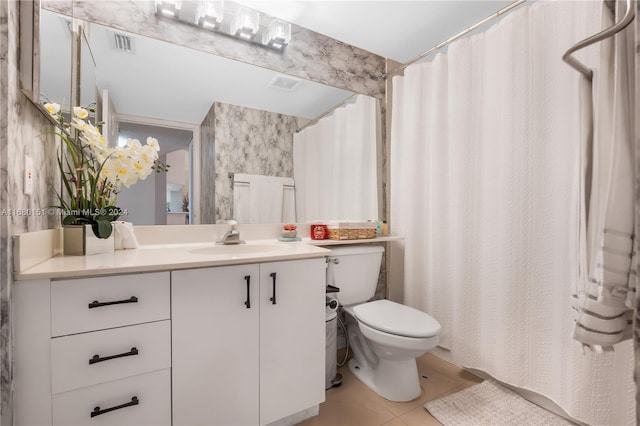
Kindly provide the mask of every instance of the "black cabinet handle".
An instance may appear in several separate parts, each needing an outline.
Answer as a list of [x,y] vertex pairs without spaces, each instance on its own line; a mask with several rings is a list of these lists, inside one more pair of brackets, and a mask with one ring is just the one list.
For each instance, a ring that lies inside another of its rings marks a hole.
[[99,406],[96,406],[90,414],[91,418],[103,414],[116,410],[132,406],[139,405],[139,401],[138,397],[135,396],[131,398],[131,402],[105,409],[101,410]]
[[110,356],[102,357],[96,354],[90,359],[89,360],[89,365],[118,358],[137,355],[139,354],[139,352],[136,347],[132,347],[130,351],[128,352]]
[[130,303],[137,303],[139,299],[135,296],[133,296],[128,299],[115,301],[107,302],[101,302],[95,301],[91,302],[88,306],[89,309],[95,308],[112,305]]
[[270,276],[272,279],[273,291],[273,295],[270,299],[270,300],[275,306],[276,302],[276,273],[274,272],[270,274]]
[[247,275],[243,277],[246,281],[247,293],[246,300],[244,303],[247,309],[251,308],[250,301],[250,280],[251,276],[249,275]]

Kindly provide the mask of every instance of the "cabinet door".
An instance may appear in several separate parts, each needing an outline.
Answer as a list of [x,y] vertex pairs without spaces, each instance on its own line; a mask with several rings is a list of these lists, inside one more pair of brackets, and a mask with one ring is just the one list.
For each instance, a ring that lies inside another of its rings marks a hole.
[[[237,266],[178,271],[172,272],[171,292],[172,298],[172,348],[173,424],[177,426],[184,425],[254,425],[258,423],[259,340],[258,265],[241,265]],[[247,297],[247,282],[245,277],[250,277],[250,305],[246,307]]]
[[[316,405],[324,401],[325,389],[324,383],[325,355],[325,270],[326,264],[324,259],[307,260],[267,263],[260,265],[260,278],[261,284],[260,299],[260,424],[264,425]],[[275,300],[272,300],[274,295],[274,278],[275,280]]]

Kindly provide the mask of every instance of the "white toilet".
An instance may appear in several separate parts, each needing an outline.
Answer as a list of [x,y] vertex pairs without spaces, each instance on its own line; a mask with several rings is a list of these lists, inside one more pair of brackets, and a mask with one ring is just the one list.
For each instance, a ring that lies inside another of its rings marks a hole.
[[347,314],[347,331],[349,344],[353,352],[353,357],[349,363],[349,368],[354,375],[378,394],[391,401],[407,401],[417,398],[421,393],[417,368],[415,359],[437,346],[441,326],[434,318],[416,309],[387,300],[367,301],[374,296],[377,284],[384,248],[376,246],[352,245],[347,247],[331,248],[333,252],[328,259],[327,284],[334,285],[340,289],[335,295]]

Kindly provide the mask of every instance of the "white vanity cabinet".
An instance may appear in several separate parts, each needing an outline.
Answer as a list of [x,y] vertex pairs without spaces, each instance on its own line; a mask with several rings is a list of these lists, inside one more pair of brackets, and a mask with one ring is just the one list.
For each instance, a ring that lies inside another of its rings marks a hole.
[[306,410],[324,401],[325,263],[323,258],[176,271],[172,273],[172,357],[173,425],[265,425]]
[[171,425],[171,373],[170,272],[159,272],[92,278],[23,281],[16,284],[13,290],[14,342],[14,425]]

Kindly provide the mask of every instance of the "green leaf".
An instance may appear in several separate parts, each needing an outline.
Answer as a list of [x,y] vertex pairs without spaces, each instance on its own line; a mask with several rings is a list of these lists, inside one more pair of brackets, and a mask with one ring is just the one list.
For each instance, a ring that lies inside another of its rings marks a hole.
[[104,239],[109,238],[112,232],[112,226],[109,220],[95,220],[92,226],[93,231],[96,237]]
[[72,225],[77,224],[77,219],[75,216],[71,216],[71,215],[63,218],[62,223],[64,225]]

